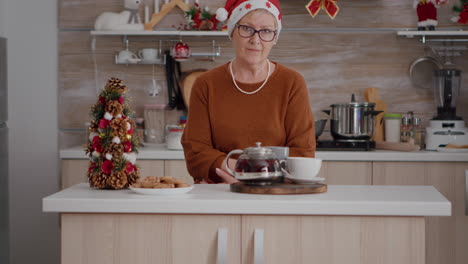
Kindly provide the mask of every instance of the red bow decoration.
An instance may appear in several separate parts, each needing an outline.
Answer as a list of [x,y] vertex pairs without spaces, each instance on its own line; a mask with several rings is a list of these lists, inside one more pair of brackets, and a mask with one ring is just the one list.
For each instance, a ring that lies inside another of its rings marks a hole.
[[313,17],[315,17],[320,10],[320,9],[324,9],[330,17],[333,20],[339,11],[339,8],[337,4],[336,5],[337,0],[311,0],[305,7],[311,15]]

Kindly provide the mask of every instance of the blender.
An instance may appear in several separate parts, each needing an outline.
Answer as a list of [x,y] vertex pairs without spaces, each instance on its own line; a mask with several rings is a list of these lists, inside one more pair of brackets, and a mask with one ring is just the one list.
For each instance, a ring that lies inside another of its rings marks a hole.
[[426,149],[431,150],[437,150],[438,147],[443,147],[448,144],[464,145],[468,143],[468,128],[465,127],[465,123],[462,119],[456,115],[456,100],[459,93],[461,82],[461,71],[456,69],[443,69],[434,71],[433,82],[434,96],[437,107],[437,116],[430,120],[430,124],[426,129]]

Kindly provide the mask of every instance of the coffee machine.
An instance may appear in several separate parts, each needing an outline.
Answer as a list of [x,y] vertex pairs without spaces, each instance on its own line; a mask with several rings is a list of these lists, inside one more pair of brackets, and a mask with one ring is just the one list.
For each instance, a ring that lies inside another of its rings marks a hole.
[[449,144],[463,145],[468,144],[468,128],[465,127],[465,123],[462,119],[456,115],[456,100],[459,93],[461,82],[461,71],[456,69],[442,69],[434,71],[433,82],[434,96],[437,107],[437,115],[431,120],[429,125],[426,129],[426,149],[431,150],[437,150],[437,148]]

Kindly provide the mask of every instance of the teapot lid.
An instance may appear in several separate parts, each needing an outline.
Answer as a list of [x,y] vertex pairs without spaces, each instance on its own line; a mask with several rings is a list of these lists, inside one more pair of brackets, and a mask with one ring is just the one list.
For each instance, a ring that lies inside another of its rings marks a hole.
[[261,144],[263,143],[259,142],[256,142],[256,147],[250,147],[245,149],[244,152],[246,154],[250,157],[255,158],[262,158],[266,156],[270,156],[274,153],[272,149],[266,147],[262,147]]

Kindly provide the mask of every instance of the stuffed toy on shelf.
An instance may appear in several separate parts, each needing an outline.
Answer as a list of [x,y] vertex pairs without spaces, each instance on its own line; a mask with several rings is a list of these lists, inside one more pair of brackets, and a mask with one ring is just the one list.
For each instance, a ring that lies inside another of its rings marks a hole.
[[413,6],[416,10],[418,18],[417,27],[418,25],[418,30],[426,30],[426,28],[429,30],[435,30],[435,28],[438,24],[437,15],[437,8],[441,5],[448,1],[446,0],[414,0]]

